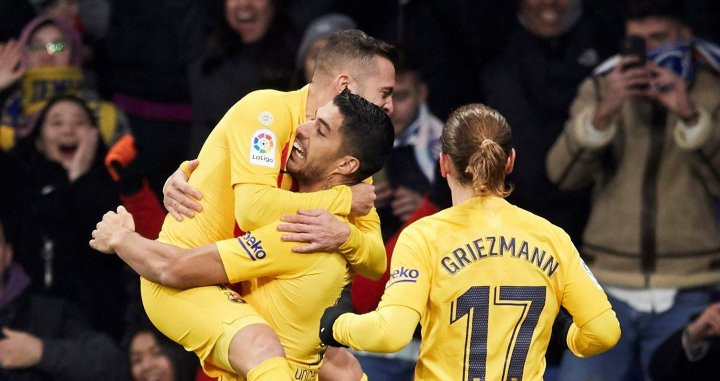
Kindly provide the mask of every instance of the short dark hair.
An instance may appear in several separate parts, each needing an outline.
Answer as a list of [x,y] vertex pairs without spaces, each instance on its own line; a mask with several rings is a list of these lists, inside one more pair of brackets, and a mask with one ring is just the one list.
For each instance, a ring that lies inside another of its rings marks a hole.
[[397,53],[394,46],[381,40],[376,39],[357,29],[348,29],[331,35],[325,47],[317,54],[315,72],[319,72],[332,73],[339,66],[344,66],[349,64],[353,64],[363,67],[367,67],[372,59],[378,56],[388,59],[395,65],[397,61]]
[[685,24],[686,22],[686,14],[683,1],[679,0],[626,0],[625,7],[624,18],[626,22],[645,19],[649,17],[663,17],[672,19]]
[[381,169],[393,148],[394,132],[391,120],[382,108],[351,92],[346,88],[334,98],[333,102],[339,109],[343,116],[343,120],[340,130],[342,137],[342,144],[339,151],[340,155],[350,155],[357,158],[360,163],[359,169],[352,175],[352,179],[357,182],[362,181]]

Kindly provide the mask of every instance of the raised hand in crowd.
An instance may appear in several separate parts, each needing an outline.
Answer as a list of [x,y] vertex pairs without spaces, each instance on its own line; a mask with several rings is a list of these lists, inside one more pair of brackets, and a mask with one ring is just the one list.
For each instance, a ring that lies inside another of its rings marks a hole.
[[18,42],[14,40],[9,40],[4,44],[0,44],[0,91],[7,89],[17,81],[24,73],[26,69],[21,60],[22,56],[22,45]]
[[653,62],[648,62],[647,66],[648,70],[651,74],[651,80],[646,95],[656,100],[668,109],[674,112],[686,122],[693,122],[697,115],[697,111],[689,97],[684,81],[681,77],[666,69],[657,65]]
[[73,182],[83,175],[88,172],[93,163],[98,144],[99,134],[97,129],[88,129],[80,138],[80,139],[76,154],[68,163],[63,163],[67,168],[69,181]]
[[640,96],[647,95],[649,83],[651,79],[651,72],[646,65],[638,66],[639,58],[634,56],[622,57],[619,63],[608,76],[608,93],[597,106],[592,121],[593,126],[599,130],[604,130],[609,127],[612,120],[618,113],[625,101],[632,96]]

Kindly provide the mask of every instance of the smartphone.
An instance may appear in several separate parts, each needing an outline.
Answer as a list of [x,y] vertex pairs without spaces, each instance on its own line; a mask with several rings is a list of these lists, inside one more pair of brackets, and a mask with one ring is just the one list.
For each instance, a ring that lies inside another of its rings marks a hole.
[[642,37],[636,36],[631,35],[626,37],[621,41],[619,56],[634,56],[639,58],[639,61],[629,64],[625,65],[621,70],[627,70],[634,67],[642,66],[646,63],[647,57],[647,51],[645,41]]

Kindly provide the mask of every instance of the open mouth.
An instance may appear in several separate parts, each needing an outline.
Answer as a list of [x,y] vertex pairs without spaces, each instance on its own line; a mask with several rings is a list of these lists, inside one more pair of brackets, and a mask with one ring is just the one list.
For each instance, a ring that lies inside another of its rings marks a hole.
[[305,151],[301,144],[296,140],[293,144],[293,148],[290,156],[293,161],[299,162],[303,162],[305,159]]
[[78,149],[78,145],[76,144],[62,144],[57,147],[59,148],[58,149],[60,154],[63,158],[73,158]]

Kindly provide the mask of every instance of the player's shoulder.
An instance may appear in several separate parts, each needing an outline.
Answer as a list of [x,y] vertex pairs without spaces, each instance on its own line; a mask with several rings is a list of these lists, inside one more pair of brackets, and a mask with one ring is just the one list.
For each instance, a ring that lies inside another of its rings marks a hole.
[[517,221],[523,224],[525,229],[527,229],[539,234],[545,235],[554,240],[555,241],[565,241],[570,242],[570,237],[562,228],[554,224],[545,218],[526,210],[516,206],[513,206],[517,215]]
[[447,208],[430,215],[421,218],[413,222],[404,229],[400,235],[422,237],[428,239],[442,233],[445,230],[451,228],[454,224],[455,218],[453,217],[452,208]]
[[295,106],[295,97],[292,96],[293,92],[285,92],[277,90],[266,89],[250,92],[233,105],[230,110],[231,113],[255,114],[259,115],[263,113],[264,118],[268,119],[275,115],[289,113]]

